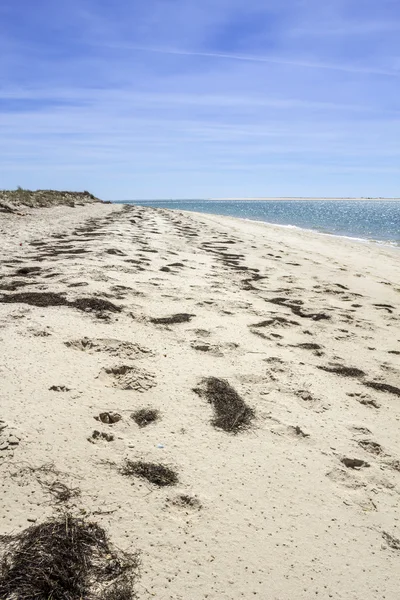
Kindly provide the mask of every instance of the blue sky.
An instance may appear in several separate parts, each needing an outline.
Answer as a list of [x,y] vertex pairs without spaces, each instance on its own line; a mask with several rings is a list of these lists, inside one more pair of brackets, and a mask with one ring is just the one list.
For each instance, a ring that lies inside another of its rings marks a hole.
[[0,187],[88,189],[104,199],[267,196],[400,196],[400,4],[399,0],[170,0],[70,0],[66,3],[49,0],[2,0],[0,7]]

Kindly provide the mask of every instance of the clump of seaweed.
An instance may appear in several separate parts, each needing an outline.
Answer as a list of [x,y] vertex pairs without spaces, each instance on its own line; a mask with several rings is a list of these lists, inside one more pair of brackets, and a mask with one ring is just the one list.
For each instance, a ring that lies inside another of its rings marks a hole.
[[46,486],[49,492],[53,497],[57,504],[65,503],[74,498],[78,497],[81,493],[79,488],[70,488],[65,484],[57,480]]
[[24,293],[19,293],[4,295],[0,298],[0,302],[7,303],[22,303],[38,307],[59,306],[71,306],[83,311],[92,311],[103,312],[101,311],[118,312],[122,311],[120,307],[107,300],[98,298],[88,297],[79,298],[73,301],[68,301],[63,294],[51,292],[26,292]]
[[116,550],[111,545],[104,530],[97,524],[74,518],[69,513],[61,516],[30,527],[18,534],[9,537],[5,544],[6,548],[0,564],[0,597],[21,600],[79,600],[83,598],[117,599],[117,590],[122,586],[126,593],[122,598],[132,600],[137,597],[131,589],[138,572],[138,555],[129,555]]
[[212,404],[215,412],[215,415],[212,421],[212,425],[227,432],[236,433],[250,426],[255,416],[254,410],[248,406],[238,393],[231,386],[226,380],[215,378],[217,377],[209,377],[202,380],[200,387],[193,389],[199,395],[206,398],[208,402]]
[[138,426],[142,428],[158,420],[160,415],[160,413],[158,410],[150,408],[141,408],[131,414],[131,418],[135,421]]
[[121,473],[126,476],[132,476],[144,479],[160,487],[176,485],[179,481],[176,472],[170,468],[160,464],[150,463],[148,462],[127,460],[121,470]]
[[162,324],[166,325],[171,324],[177,324],[181,323],[188,322],[195,316],[194,314],[184,313],[179,313],[174,315],[166,317],[154,318],[150,319],[150,322],[154,324]]
[[22,276],[31,275],[35,273],[38,274],[41,270],[41,268],[36,266],[37,267],[34,266],[30,267],[23,267],[19,268],[16,272],[16,275],[24,275]]
[[340,365],[332,366],[326,366],[320,365],[322,366],[318,366],[318,369],[331,373],[333,373],[345,377],[361,377],[365,376],[365,372],[360,369],[353,367],[348,367]]
[[27,292],[23,293],[19,293],[4,295],[0,298],[0,302],[7,303],[21,303],[39,307],[57,306],[68,305],[68,302],[64,296],[60,294],[52,292]]
[[289,308],[293,314],[302,318],[309,318],[315,321],[324,320],[329,320],[331,317],[327,314],[322,312],[320,313],[313,313],[315,312],[308,313],[304,312],[301,307],[304,301],[298,300],[294,300],[290,301],[288,298],[282,297],[278,297],[267,300],[268,302],[285,307]]
[[400,396],[400,388],[398,388],[389,384],[378,382],[371,381],[368,381],[364,382],[364,386],[365,385],[376,390],[388,393],[391,393],[395,395]]
[[321,348],[321,346],[319,344],[315,343],[310,343],[304,342],[306,343],[300,343],[295,346],[296,347],[298,347],[302,349],[311,350],[320,350]]
[[283,325],[281,326],[288,325],[300,325],[300,323],[296,321],[290,320],[284,317],[275,316],[273,318],[265,320],[261,322],[250,325],[250,327],[257,328],[261,328],[266,327],[272,325]]
[[104,299],[91,297],[83,297],[71,302],[71,305],[82,311],[96,311],[100,312],[102,311],[117,312],[121,312],[121,307],[116,305],[109,301]]

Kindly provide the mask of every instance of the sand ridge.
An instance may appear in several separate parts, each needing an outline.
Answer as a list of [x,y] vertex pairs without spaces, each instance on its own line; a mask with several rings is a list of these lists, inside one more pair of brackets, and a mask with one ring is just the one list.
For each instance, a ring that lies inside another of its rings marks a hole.
[[[123,549],[140,553],[142,568],[136,587],[139,598],[236,600],[256,597],[278,600],[321,598],[396,600],[398,596],[400,445],[400,377],[399,264],[396,250],[312,233],[222,217],[149,208],[95,205],[70,209],[61,207],[39,210],[27,217],[1,216],[0,321],[2,396],[0,419],[0,466],[2,485],[0,535],[8,535],[66,508],[75,516],[85,515],[109,531],[112,542]],[[244,427],[225,432],[219,425],[215,390],[223,395],[250,418]],[[56,489],[63,491],[63,501],[53,502]],[[69,497],[60,483],[74,491]]]

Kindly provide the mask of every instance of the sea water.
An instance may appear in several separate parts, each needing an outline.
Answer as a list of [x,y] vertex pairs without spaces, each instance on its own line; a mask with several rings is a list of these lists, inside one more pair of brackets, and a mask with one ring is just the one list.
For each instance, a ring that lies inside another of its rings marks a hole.
[[139,205],[229,216],[245,219],[315,230],[325,233],[388,243],[400,246],[400,200],[272,200],[200,200],[145,200],[123,201],[126,203]]

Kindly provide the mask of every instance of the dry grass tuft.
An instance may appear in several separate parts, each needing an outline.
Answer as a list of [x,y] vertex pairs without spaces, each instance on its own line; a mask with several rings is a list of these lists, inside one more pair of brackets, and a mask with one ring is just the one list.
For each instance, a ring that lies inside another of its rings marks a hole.
[[[10,538],[5,544],[6,548],[0,564],[0,597],[5,599],[26,600],[77,600],[93,598],[133,600],[136,596],[132,591],[128,593],[138,572],[138,555],[128,555],[114,549],[111,545],[104,530],[95,523],[88,523],[66,514],[61,517],[30,527]],[[118,597],[118,591],[122,587],[125,595]]]
[[132,476],[144,479],[160,487],[176,485],[179,481],[176,472],[170,468],[160,464],[141,462],[143,461],[133,461],[127,460],[121,470],[121,473],[126,476]]
[[254,410],[248,406],[238,393],[233,389],[227,381],[213,377],[208,377],[203,380],[200,387],[193,390],[200,395],[206,398],[208,402],[212,404],[215,411],[215,416],[212,422],[214,427],[222,429],[227,432],[233,433],[237,433],[249,427],[255,416]]

